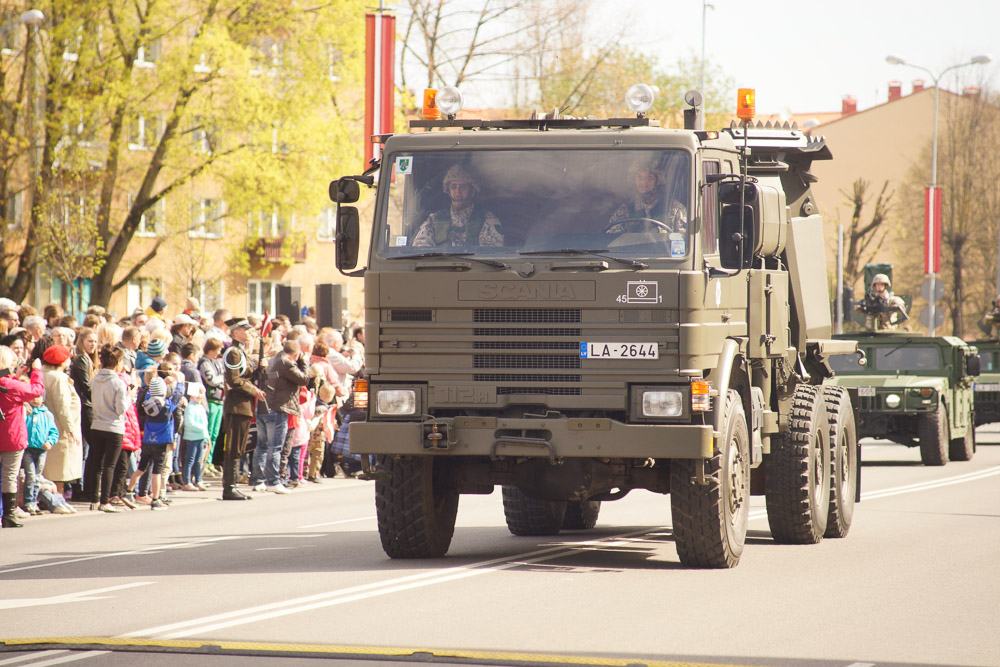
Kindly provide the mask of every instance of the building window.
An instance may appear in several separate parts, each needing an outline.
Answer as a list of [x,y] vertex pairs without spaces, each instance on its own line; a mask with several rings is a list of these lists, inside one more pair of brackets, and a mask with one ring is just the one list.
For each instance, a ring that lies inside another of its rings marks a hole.
[[206,154],[211,154],[216,140],[215,136],[216,134],[215,130],[204,123],[204,119],[200,116],[194,116],[190,132],[191,134],[193,150]]
[[161,40],[157,38],[139,46],[134,66],[142,68],[154,68],[161,57]]
[[[155,237],[163,235],[164,231],[165,209],[165,201],[161,198],[152,206],[148,208],[143,213],[136,231],[136,236],[145,237]],[[134,203],[134,196],[129,194],[128,205],[130,211]]]
[[216,280],[202,280],[192,281],[190,294],[198,299],[201,306],[201,311],[202,315],[209,315],[216,310],[224,307],[224,281],[220,279]]
[[156,114],[144,114],[140,113],[131,118],[129,124],[129,142],[128,146],[130,150],[147,150],[156,145],[163,134],[165,122],[162,115]]
[[23,190],[18,192],[8,191],[7,193],[5,209],[3,212],[5,224],[10,228],[20,228],[24,211],[25,191]]
[[128,316],[137,309],[145,309],[151,303],[153,298],[163,294],[162,285],[162,280],[159,278],[138,278],[129,280],[127,286],[126,303]]
[[282,238],[287,235],[290,227],[286,218],[276,211],[268,212],[261,211],[251,218],[250,235],[263,238]]
[[248,314],[261,315],[266,312],[271,314],[275,314],[276,294],[276,287],[279,285],[285,285],[290,283],[266,281],[250,280],[247,284],[247,293],[248,297],[247,306],[247,310]]
[[200,198],[192,206],[192,221],[188,236],[195,238],[209,238],[216,239],[222,237],[224,230],[224,204],[220,199]]
[[335,241],[336,225],[336,211],[335,207],[326,207],[318,217],[317,234],[317,239],[321,241],[330,242]]

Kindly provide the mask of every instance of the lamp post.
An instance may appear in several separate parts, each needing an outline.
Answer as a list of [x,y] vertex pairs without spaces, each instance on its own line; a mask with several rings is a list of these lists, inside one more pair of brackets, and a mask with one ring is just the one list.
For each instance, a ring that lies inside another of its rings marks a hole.
[[[886,56],[886,62],[893,65],[906,65],[923,71],[930,75],[934,83],[934,100],[932,146],[931,194],[935,196],[937,184],[937,157],[938,119],[940,80],[948,72],[962,67],[989,63],[993,59],[987,53],[972,57],[969,61],[950,66],[936,75],[928,68],[910,63],[899,57],[892,55]],[[933,260],[927,266],[932,270],[928,272],[929,284],[929,336],[935,336],[936,331],[936,274],[933,270]],[[933,222],[935,212],[931,210],[927,212]],[[928,239],[927,243],[929,249],[934,239]]]

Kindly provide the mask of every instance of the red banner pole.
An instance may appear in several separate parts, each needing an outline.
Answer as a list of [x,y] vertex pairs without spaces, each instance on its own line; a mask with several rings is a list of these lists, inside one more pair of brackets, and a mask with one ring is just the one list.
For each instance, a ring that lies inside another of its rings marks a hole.
[[395,43],[395,16],[383,14],[381,18],[382,23],[381,30],[381,52],[380,65],[381,69],[380,84],[380,108],[381,114],[380,133],[385,134],[393,133],[394,129],[394,65]]
[[375,79],[376,69],[375,65],[376,47],[376,15],[366,13],[365,22],[366,45],[365,52],[365,110],[363,139],[364,145],[364,169],[366,169],[373,156],[373,146],[371,142],[371,137],[374,133],[375,115]]

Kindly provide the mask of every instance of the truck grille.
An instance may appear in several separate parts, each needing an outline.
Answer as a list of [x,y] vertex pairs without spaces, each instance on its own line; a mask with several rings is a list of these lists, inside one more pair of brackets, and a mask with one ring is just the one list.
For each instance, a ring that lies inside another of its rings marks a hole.
[[474,309],[474,322],[493,323],[575,323],[581,321],[581,311],[577,309],[538,309],[516,308],[500,308],[496,309]]

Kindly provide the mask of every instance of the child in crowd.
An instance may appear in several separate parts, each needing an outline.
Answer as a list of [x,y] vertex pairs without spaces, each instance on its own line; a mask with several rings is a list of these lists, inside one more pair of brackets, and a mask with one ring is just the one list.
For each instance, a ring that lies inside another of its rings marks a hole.
[[189,383],[187,387],[187,397],[188,401],[183,424],[183,447],[184,457],[182,473],[183,491],[204,491],[207,487],[202,484],[202,468],[201,463],[203,450],[209,438],[208,417],[206,402],[205,387],[199,383]]
[[309,459],[306,480],[315,483],[320,483],[320,472],[323,462],[327,443],[332,441],[336,430],[336,399],[334,385],[323,381],[318,388],[313,417],[309,421],[310,436],[308,446]]
[[28,445],[22,460],[22,467],[25,473],[24,502],[24,510],[33,515],[43,514],[38,505],[40,482],[47,452],[59,439],[59,432],[52,414],[44,405],[44,394],[30,401],[25,411],[25,419],[28,436]]
[[[151,509],[158,510],[167,509],[167,505],[161,497],[161,477],[166,459],[174,445],[174,413],[184,397],[184,383],[172,375],[162,378],[157,375],[150,379],[147,393],[142,405],[142,409],[146,416],[140,460],[136,471],[129,482],[129,492],[132,492],[144,472],[151,468],[151,493],[148,499],[136,498],[141,502],[150,504]],[[171,395],[167,395],[168,389],[172,390]]]

